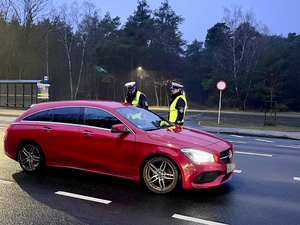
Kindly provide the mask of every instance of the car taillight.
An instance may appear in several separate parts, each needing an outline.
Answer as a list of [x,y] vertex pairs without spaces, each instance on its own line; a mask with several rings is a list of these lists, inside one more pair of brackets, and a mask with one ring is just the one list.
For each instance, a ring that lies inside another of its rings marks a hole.
[[5,133],[6,135],[8,131],[11,127],[11,125],[9,125],[6,130]]
[[14,125],[9,125],[5,131],[4,140],[8,132],[13,126]]

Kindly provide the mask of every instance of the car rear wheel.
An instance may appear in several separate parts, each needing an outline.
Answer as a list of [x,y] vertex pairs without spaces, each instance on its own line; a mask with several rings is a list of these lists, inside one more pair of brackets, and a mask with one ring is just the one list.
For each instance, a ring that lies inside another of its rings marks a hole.
[[32,143],[27,142],[22,145],[21,146],[18,152],[18,161],[22,169],[27,172],[32,173],[37,171],[41,169],[41,168],[44,164],[44,155],[42,151],[42,150],[38,144],[32,142]]
[[145,166],[143,170],[143,178],[145,183],[150,190],[156,193],[160,194],[164,194],[169,192],[173,190],[175,187],[178,181],[178,171],[174,163],[172,162],[168,159],[164,157],[157,157],[150,159],[145,165]]

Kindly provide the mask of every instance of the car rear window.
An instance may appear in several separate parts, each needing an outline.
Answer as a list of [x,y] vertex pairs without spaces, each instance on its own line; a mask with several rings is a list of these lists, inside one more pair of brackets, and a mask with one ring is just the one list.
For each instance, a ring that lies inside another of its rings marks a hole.
[[79,115],[80,107],[61,107],[63,108],[58,108],[54,109],[46,110],[39,112],[33,114],[23,119],[25,121],[44,121],[51,122],[70,123],[77,124]]
[[43,117],[44,118],[46,114],[49,110],[45,110],[45,111],[38,112],[31,115],[23,119],[25,121],[43,121]]

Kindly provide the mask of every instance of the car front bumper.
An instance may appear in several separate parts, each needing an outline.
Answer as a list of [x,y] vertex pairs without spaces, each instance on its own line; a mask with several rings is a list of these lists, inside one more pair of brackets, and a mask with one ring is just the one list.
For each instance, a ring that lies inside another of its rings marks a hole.
[[213,187],[223,184],[230,180],[233,176],[233,172],[235,168],[235,163],[233,159],[231,162],[227,164],[217,163],[210,163],[200,164],[190,163],[184,167],[183,172],[183,181],[182,179],[184,189],[201,189]]

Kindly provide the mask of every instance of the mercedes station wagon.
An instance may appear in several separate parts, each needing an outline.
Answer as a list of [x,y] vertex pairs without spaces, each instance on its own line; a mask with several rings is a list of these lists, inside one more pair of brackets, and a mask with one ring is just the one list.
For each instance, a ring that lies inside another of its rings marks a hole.
[[235,165],[233,158],[233,147],[231,143],[215,135],[189,127],[176,125],[156,114],[148,110],[126,103],[110,101],[82,100],[74,100],[70,101],[58,101],[41,103],[34,105],[14,121],[6,130],[4,140],[4,150],[6,155],[14,160],[18,161],[24,172],[33,173],[40,170],[45,166],[65,167],[103,174],[143,182],[152,191],[159,194],[164,194],[173,190],[176,186],[180,186],[184,189],[200,189],[213,187],[223,184],[232,178]]

